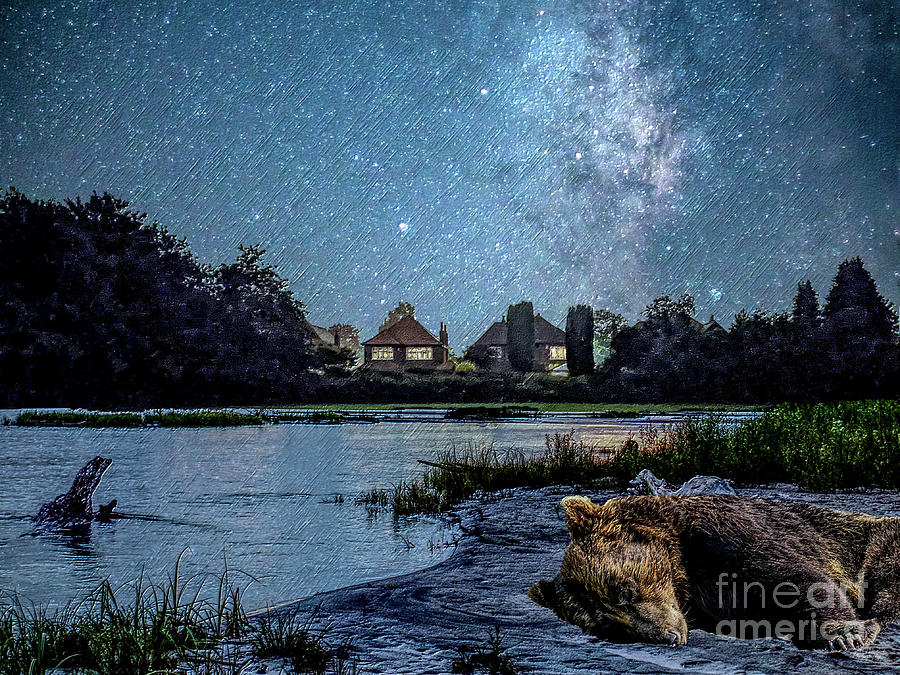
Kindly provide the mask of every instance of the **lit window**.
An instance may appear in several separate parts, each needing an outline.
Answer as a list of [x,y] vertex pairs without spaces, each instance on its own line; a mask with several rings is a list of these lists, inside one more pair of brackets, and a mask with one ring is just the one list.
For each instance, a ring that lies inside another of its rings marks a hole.
[[565,346],[550,346],[550,360],[566,360],[566,350]]
[[406,356],[407,360],[432,360],[433,356],[432,347],[409,347],[406,351]]
[[394,356],[394,347],[372,347],[372,360],[393,360]]

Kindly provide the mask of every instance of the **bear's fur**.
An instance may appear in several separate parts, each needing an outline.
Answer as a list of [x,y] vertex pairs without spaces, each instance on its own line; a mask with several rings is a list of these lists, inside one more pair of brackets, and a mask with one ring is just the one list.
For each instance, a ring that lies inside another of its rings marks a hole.
[[774,499],[759,499],[722,495],[701,495],[684,497],[633,496],[612,499],[601,506],[584,497],[566,497],[562,502],[571,538],[558,577],[533,584],[529,592],[531,599],[591,634],[613,641],[642,641],[674,645],[686,643],[689,628],[744,637],[773,636],[792,639],[800,647],[845,650],[872,644],[884,624],[900,618],[900,518],[879,518]]

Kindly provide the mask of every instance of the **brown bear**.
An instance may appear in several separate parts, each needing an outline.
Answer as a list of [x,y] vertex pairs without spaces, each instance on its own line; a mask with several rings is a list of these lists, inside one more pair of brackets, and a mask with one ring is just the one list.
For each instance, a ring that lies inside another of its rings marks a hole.
[[634,496],[611,499],[601,506],[584,497],[568,497],[562,500],[571,537],[558,577],[533,584],[529,592],[530,598],[591,635],[613,641],[640,641],[673,645],[686,643],[689,628],[746,638],[779,637],[806,648],[853,649],[873,643],[884,624],[900,618],[900,518],[879,518],[774,499],[762,499],[723,495],[700,495],[681,497]]

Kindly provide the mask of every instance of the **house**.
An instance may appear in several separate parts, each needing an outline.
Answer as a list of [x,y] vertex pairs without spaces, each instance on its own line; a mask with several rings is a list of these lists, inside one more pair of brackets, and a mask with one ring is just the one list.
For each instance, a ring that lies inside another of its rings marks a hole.
[[[534,363],[536,368],[558,374],[567,374],[565,331],[555,326],[538,314],[534,318]],[[493,323],[487,330],[467,351],[466,358],[477,363],[483,368],[497,372],[506,372],[511,370],[508,348],[508,325],[504,316],[502,321]]]
[[336,324],[328,328],[321,327],[313,324],[309,324],[313,334],[313,344],[338,348],[348,349],[355,353],[360,353],[362,349],[358,337],[358,331],[352,326],[345,324]]
[[[362,349],[358,337],[358,331],[352,326],[344,324],[336,324],[328,328],[313,324],[304,316],[301,325],[304,340],[308,346],[320,356],[325,366],[338,365],[342,368],[351,368],[362,361]],[[346,354],[348,350],[354,355],[355,359],[347,360]]]
[[429,332],[413,316],[406,316],[386,328],[370,339],[362,343],[364,351],[364,367],[382,371],[434,370],[441,371],[452,371],[455,367],[449,360],[448,335],[446,326],[442,323],[440,329],[440,340]]
[[702,324],[701,329],[703,333],[707,333],[718,336],[724,336],[729,332],[725,329],[715,320],[714,315],[711,315],[708,323]]

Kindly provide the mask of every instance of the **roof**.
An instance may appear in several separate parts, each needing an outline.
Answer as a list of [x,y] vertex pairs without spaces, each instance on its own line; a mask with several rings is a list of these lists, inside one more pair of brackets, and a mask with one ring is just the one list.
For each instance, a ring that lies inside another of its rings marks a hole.
[[471,347],[506,345],[508,339],[507,324],[501,320],[492,324],[487,330]]
[[545,319],[538,313],[534,319],[534,335],[535,343],[542,343],[564,345],[566,341],[565,331],[555,326]]
[[314,341],[320,338],[316,330],[316,329],[306,317],[305,315],[301,317],[299,322],[302,330],[305,332],[305,339],[310,341]]
[[401,319],[396,323],[382,331],[372,338],[362,343],[364,345],[412,346],[443,346],[441,342],[418,322],[412,317],[408,316]]
[[[538,314],[534,318],[534,342],[556,345],[565,345],[565,331],[555,326]],[[504,321],[499,321],[492,324],[487,330],[471,347],[484,347],[489,346],[508,345],[508,324]]]
[[710,315],[710,321],[702,326],[704,332],[714,331],[715,332],[728,332],[714,319],[714,315]]

